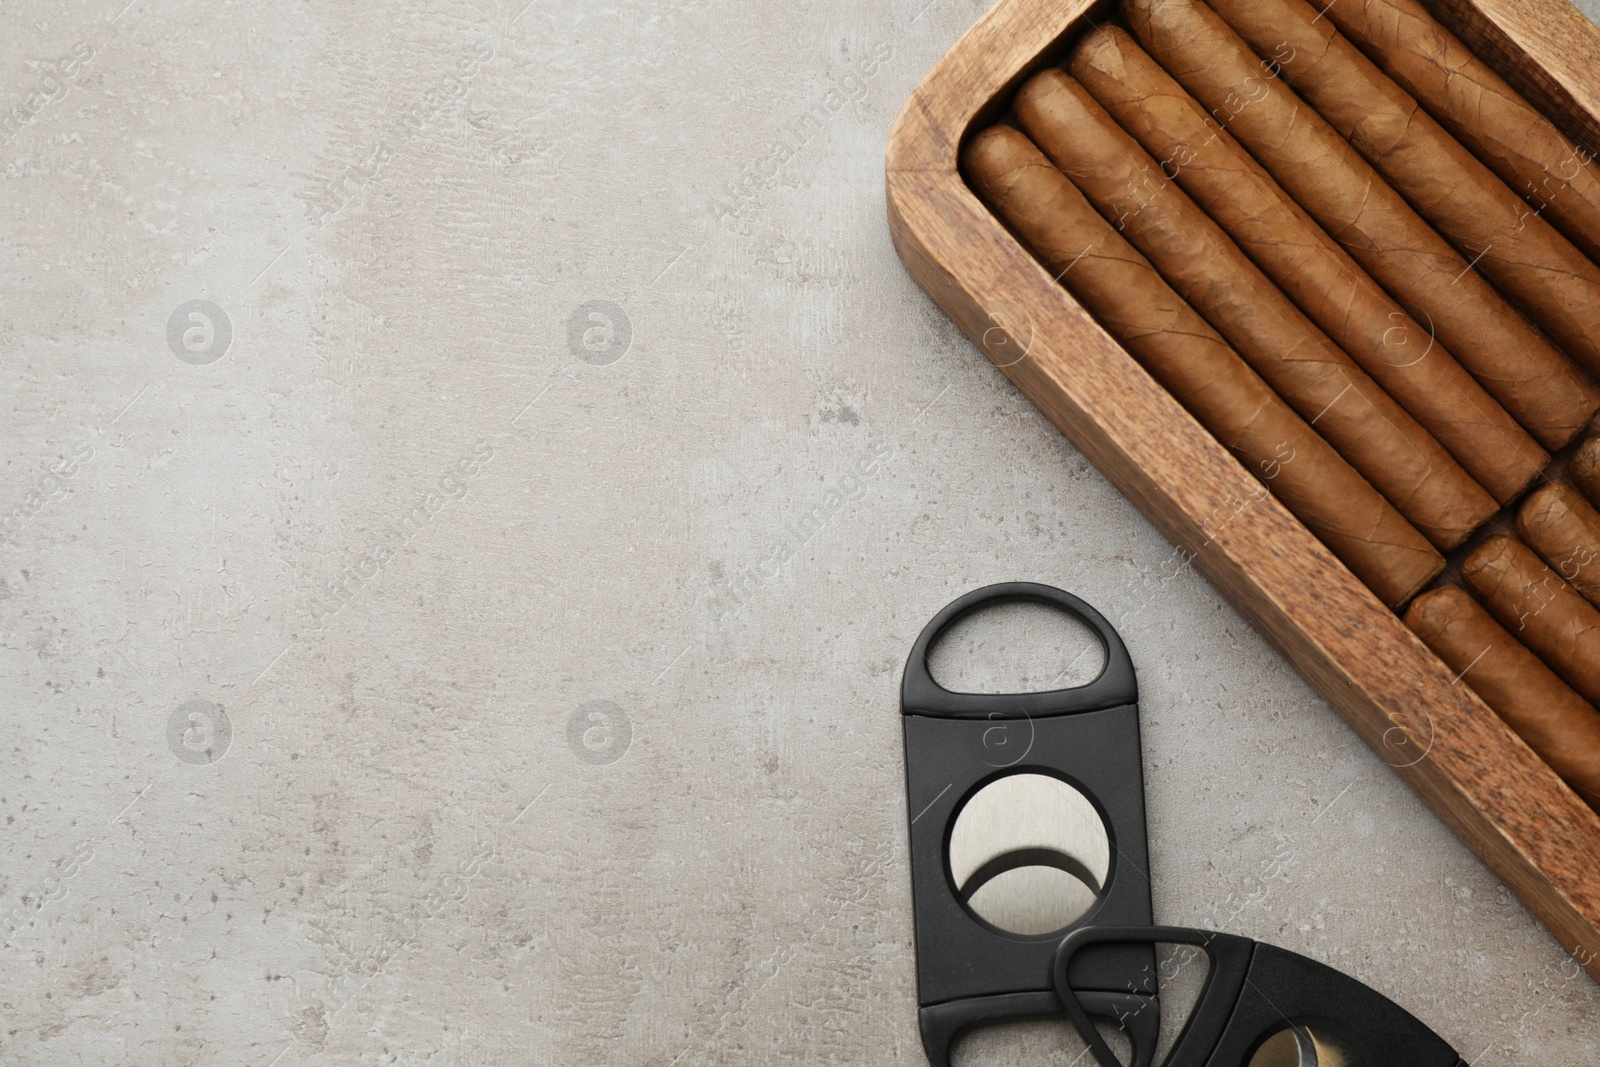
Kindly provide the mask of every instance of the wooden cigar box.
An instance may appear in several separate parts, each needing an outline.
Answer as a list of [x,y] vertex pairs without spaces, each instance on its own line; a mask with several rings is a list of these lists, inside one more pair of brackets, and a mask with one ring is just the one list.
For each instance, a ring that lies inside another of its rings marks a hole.
[[[1596,978],[1600,981],[1600,819],[1539,758],[1314,537],[1093,319],[969,189],[957,162],[965,138],[1002,117],[1022,80],[1058,59],[1083,27],[1114,17],[1113,6],[1081,0],[1001,0],[942,58],[905,104],[890,135],[886,164],[887,205],[893,242],[910,273],[996,365],[1082,450],[1309,681]],[[1569,138],[1594,148],[1600,139],[1600,32],[1563,0],[1428,0],[1432,13],[1540,109]]]

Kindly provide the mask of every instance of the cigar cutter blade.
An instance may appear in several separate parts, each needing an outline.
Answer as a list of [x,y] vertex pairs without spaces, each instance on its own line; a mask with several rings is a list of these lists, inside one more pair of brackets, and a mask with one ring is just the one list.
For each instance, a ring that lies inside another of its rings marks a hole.
[[[1298,954],[1244,937],[1180,927],[1080,927],[1062,939],[1054,964],[1055,987],[1068,1015],[1101,1067],[1123,1067],[1093,1023],[1099,1002],[1077,991],[1076,962],[1081,953],[1116,946],[1153,946],[1158,943],[1195,947],[1208,958],[1209,967],[1199,998],[1161,1067],[1467,1067],[1465,1061],[1433,1031],[1393,1002],[1352,977]],[[1144,1028],[1127,1028],[1135,1063],[1151,1063],[1156,1037]]]
[[[1059,589],[1032,583],[1007,583],[976,590],[949,604],[920,632],[904,669],[902,697],[920,1026],[925,1051],[933,1067],[947,1067],[951,1042],[968,1026],[1026,1017],[1059,1016],[1065,1009],[1055,989],[1053,970],[1062,936],[1090,924],[1149,925],[1151,914],[1136,678],[1128,651],[1114,628],[1090,605]],[[1091,627],[1105,652],[1105,666],[1096,680],[1077,688],[1017,694],[978,694],[947,691],[932,678],[928,665],[929,649],[952,624],[979,608],[1019,600],[1055,607]],[[1070,969],[1078,1004],[1090,1013],[1154,1035],[1158,1022],[1153,946],[1118,942],[1089,947],[1074,956]]]

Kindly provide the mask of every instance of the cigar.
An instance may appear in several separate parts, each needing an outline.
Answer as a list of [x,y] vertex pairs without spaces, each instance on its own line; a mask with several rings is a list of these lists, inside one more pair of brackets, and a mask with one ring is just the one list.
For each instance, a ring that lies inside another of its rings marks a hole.
[[964,152],[965,167],[976,191],[1095,318],[1169,392],[1387,606],[1401,606],[1441,571],[1444,561],[1415,528],[1273,392],[1127,241],[1099,216],[1081,193],[1020,131],[1000,125],[978,134]]
[[1592,603],[1600,606],[1600,514],[1572,488],[1558,483],[1547,483],[1529,495],[1520,508],[1517,520],[1518,531],[1523,541],[1540,555],[1552,569]]
[[1498,504],[1441,446],[1292,304],[1199,207],[1159,172],[1155,163],[1069,75],[1051,68],[1024,83],[1013,103],[1023,130],[1170,283],[1301,416],[1307,420],[1437,548],[1452,549],[1498,510]]
[[1351,145],[1276,77],[1277,59],[1262,60],[1208,7],[1193,0],[1125,0],[1124,11],[1136,38],[1207,110],[1213,123],[1230,131],[1294,199],[1424,326],[1431,330],[1496,399],[1549,450],[1564,446],[1600,407],[1600,391],[1539,333],[1381,178]]
[[1419,596],[1404,615],[1408,627],[1497,714],[1516,734],[1590,805],[1600,810],[1600,714],[1461,590],[1450,585]]
[[1481,596],[1497,619],[1555,672],[1591,703],[1600,702],[1600,613],[1542,562],[1531,550],[1509,536],[1491,536],[1470,555],[1462,567],[1463,576]]
[[1336,27],[1505,182],[1593,260],[1600,260],[1600,178],[1590,166],[1596,152],[1570,141],[1415,0],[1337,0],[1322,11]]
[[1492,281],[1592,373],[1600,373],[1600,270],[1482,164],[1304,0],[1208,0],[1208,5],[1262,55],[1271,54],[1288,83],[1341,134],[1425,217]]
[[1409,317],[1279,186],[1228,134],[1209,125],[1204,111],[1123,29],[1113,26],[1091,30],[1069,55],[1067,69],[1126,131],[1135,137],[1159,163],[1160,169],[1204,209],[1316,324],[1448,450],[1502,505],[1517,499],[1548,462],[1550,457],[1441,345]]
[[1576,450],[1569,461],[1568,474],[1592,504],[1600,506],[1600,436],[1594,436],[1584,441]]

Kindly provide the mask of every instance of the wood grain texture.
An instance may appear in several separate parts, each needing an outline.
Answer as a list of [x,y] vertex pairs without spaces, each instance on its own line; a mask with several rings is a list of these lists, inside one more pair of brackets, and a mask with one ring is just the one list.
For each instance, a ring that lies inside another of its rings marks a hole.
[[[1194,564],[1308,680],[1589,970],[1600,980],[1600,819],[1347,570],[1280,503],[1259,494],[1254,478],[1121,348],[979,202],[958,172],[958,151],[965,138],[999,114],[1021,79],[1058,58],[1064,45],[1104,9],[1074,0],[1001,0],[945,55],[907,101],[890,136],[886,160],[886,195],[892,240],[909,271],[961,328],[1169,539],[1193,553]],[[1582,71],[1600,64],[1600,36],[1561,0],[1519,0],[1515,16],[1481,1],[1434,12],[1472,46],[1491,39],[1486,58],[1518,88],[1540,86],[1533,101],[1568,133],[1600,130],[1600,96],[1585,86]],[[1529,68],[1516,78],[1502,66]],[[1236,512],[1229,501],[1254,499]]]
[[1591,149],[1600,144],[1600,84],[1595,75],[1596,28],[1570,4],[1556,0],[1426,0],[1424,7],[1570,138]]

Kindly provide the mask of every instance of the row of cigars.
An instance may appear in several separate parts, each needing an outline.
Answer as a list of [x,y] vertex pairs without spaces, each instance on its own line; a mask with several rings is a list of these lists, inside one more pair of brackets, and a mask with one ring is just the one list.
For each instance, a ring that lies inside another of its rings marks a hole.
[[[1488,607],[1488,611],[1457,585],[1444,584],[1417,597],[1404,614],[1407,625],[1564,780],[1592,807],[1600,809],[1600,637],[1600,516],[1591,502],[1564,483],[1550,481],[1528,495],[1517,512],[1517,537],[1501,533],[1487,538],[1465,558],[1461,576]],[[1600,465],[1600,436],[1586,441],[1578,454],[1589,473]],[[1600,483],[1590,474],[1591,493],[1600,493]]]
[[[1321,10],[1300,0],[1124,0],[1121,25],[1097,26],[1015,94],[1011,123],[986,128],[967,143],[962,162],[976,191],[1088,311],[1382,601],[1404,614],[1409,626],[1592,806],[1600,797],[1600,437],[1553,465],[1600,408],[1600,180],[1588,166],[1594,156],[1571,142],[1413,0],[1336,0]],[[1450,551],[1471,547],[1458,572],[1486,608],[1456,584],[1437,583]],[[1481,536],[1485,526],[1515,504],[1517,535]],[[1564,466],[1585,492],[1551,477]]]

